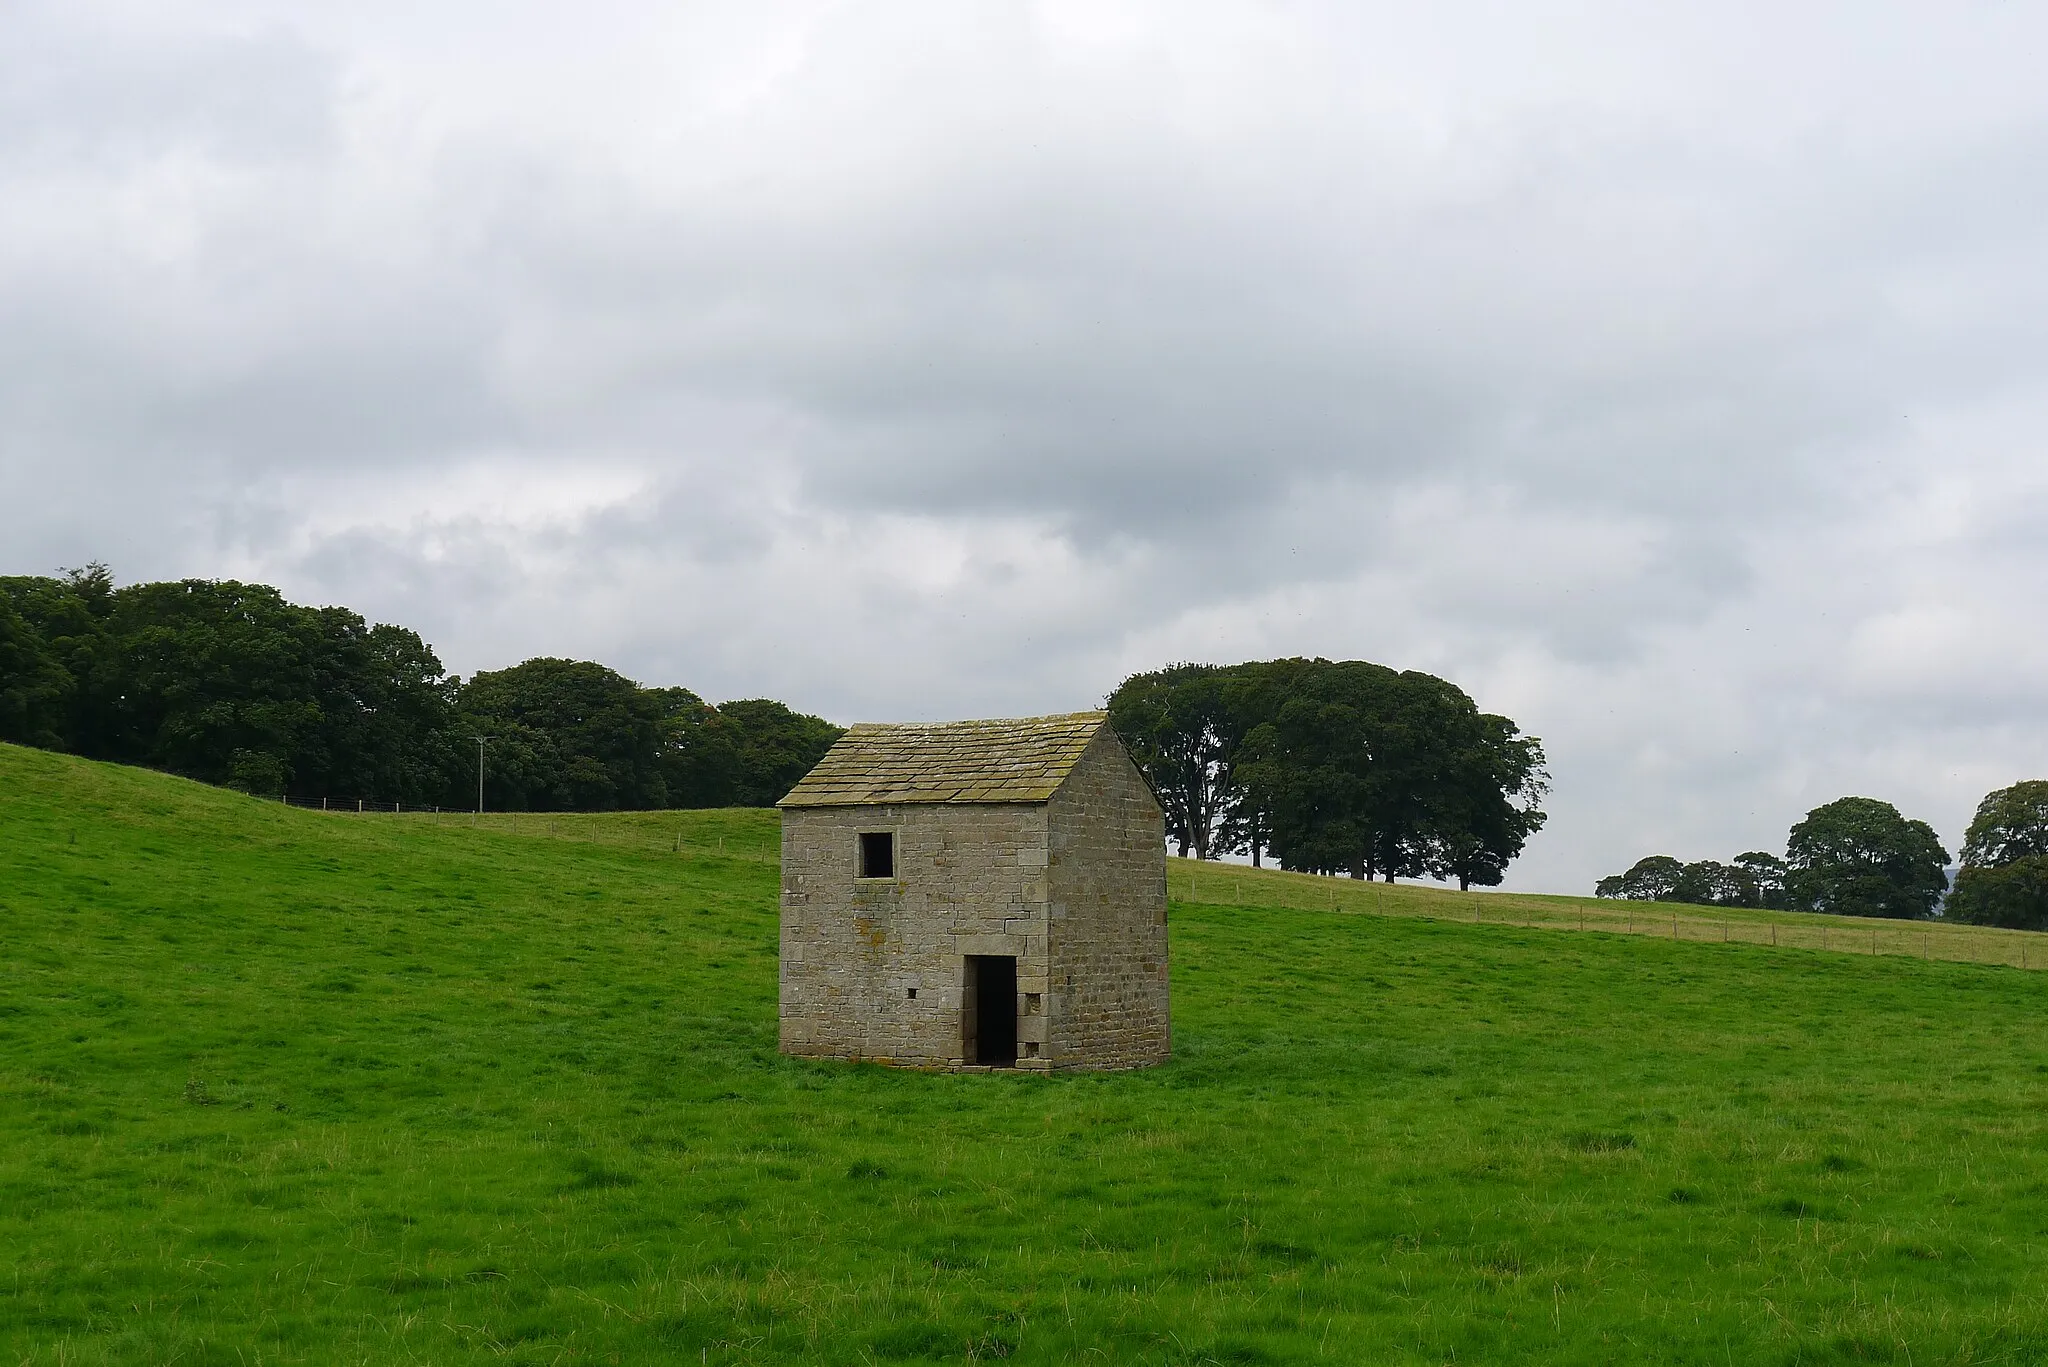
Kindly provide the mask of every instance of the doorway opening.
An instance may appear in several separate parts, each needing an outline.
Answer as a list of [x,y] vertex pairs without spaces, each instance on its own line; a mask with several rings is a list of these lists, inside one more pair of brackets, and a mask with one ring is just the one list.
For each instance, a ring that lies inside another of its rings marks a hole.
[[963,995],[963,1017],[964,1057],[968,1063],[987,1066],[1014,1067],[1017,1053],[1017,1027],[1016,960],[1015,956],[977,955],[966,957],[966,978]]

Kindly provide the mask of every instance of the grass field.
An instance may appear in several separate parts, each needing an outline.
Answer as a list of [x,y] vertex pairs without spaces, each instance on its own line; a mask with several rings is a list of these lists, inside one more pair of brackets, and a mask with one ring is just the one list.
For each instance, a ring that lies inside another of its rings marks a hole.
[[1144,1073],[1104,1076],[936,1075],[784,1060],[774,1052],[774,817],[753,811],[505,821],[346,817],[291,810],[144,773],[0,746],[0,1342],[12,1363],[900,1362],[2048,1362],[2048,977],[1899,944],[1886,958],[1766,943],[1703,916],[1656,934],[1557,933],[1612,905],[1338,886],[1315,880],[1176,867],[1174,920],[1175,1061]]

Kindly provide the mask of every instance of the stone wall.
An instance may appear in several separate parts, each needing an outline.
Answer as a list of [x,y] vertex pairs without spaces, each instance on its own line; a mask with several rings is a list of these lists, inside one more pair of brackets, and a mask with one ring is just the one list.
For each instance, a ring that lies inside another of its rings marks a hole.
[[[1170,1051],[1164,840],[1161,811],[1113,734],[1105,726],[1049,803],[936,803],[783,809],[780,1002],[781,1048],[787,1054],[931,1067],[966,1067],[963,1011],[968,955],[1005,955],[1017,958],[1017,1067],[1034,1069],[1132,1067],[1163,1061]],[[895,877],[859,878],[859,835],[885,831],[895,836]]]
[[1162,1063],[1170,1054],[1170,998],[1163,816],[1151,792],[1113,733],[1105,726],[1048,805],[1050,845],[1049,950],[1053,973],[1047,1052],[1056,1067],[1121,1068]]
[[[935,1067],[963,1065],[962,1009],[967,955],[1008,955],[1017,958],[1020,1007],[1030,993],[1042,1004],[1047,986],[1047,826],[1043,804],[908,804],[784,809],[783,814],[780,989],[781,1049],[787,1054]],[[895,878],[859,879],[859,834],[884,831],[895,833]],[[1045,1021],[1019,1012],[1019,1066],[1044,1068]]]

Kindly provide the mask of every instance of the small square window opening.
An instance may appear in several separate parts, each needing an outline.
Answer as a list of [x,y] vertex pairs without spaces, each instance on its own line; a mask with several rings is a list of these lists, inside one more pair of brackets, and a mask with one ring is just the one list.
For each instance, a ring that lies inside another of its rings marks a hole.
[[918,988],[912,987],[907,989],[907,998],[914,1001],[918,995]]
[[862,833],[859,838],[860,878],[891,878],[895,877],[894,860],[894,838],[891,832]]

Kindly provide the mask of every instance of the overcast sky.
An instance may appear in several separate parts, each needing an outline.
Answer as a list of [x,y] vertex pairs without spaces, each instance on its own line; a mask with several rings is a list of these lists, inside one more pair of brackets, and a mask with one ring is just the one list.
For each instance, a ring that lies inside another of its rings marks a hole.
[[2048,460],[2048,11],[2020,4],[1003,4],[212,4],[0,1],[0,573],[108,560],[120,580],[237,576],[418,628],[462,674],[543,654],[583,657],[715,699],[768,695],[839,721],[1030,714],[1096,706],[1124,674],[1173,662],[1318,654],[1438,672],[1546,741],[1555,780],[1550,819],[1509,886],[1575,893],[1651,851],[1696,858],[1775,849],[1807,808],[1850,792],[1891,800],[1956,844],[1986,789],[2048,773]]

